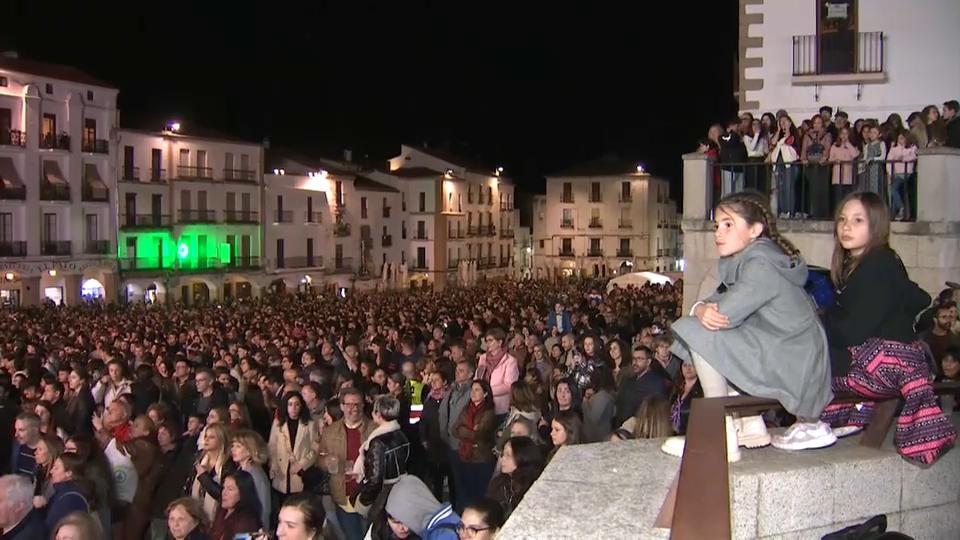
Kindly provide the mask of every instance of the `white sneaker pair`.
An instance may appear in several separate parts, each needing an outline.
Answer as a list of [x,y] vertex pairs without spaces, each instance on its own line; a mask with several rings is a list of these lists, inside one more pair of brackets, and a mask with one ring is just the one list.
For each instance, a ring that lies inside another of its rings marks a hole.
[[829,425],[819,421],[812,423],[797,422],[781,435],[777,435],[772,438],[772,445],[776,448],[783,450],[797,451],[824,448],[836,443],[837,437]]
[[[741,456],[739,447],[758,448],[771,444],[771,438],[762,417],[758,416],[743,418],[726,415],[725,419],[726,429],[726,444],[728,462],[736,462],[740,460]],[[675,436],[667,439],[660,448],[664,453],[677,457],[682,457],[685,446],[685,436]]]

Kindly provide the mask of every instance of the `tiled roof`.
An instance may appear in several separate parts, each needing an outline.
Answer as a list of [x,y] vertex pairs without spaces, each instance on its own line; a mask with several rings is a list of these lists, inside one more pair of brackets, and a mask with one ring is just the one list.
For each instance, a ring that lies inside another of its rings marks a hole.
[[422,153],[476,173],[493,175],[493,168],[487,166],[477,160],[465,158],[450,151],[445,149],[419,146],[407,145],[411,148]]
[[0,54],[0,69],[32,75],[41,77],[116,90],[115,86],[98,79],[78,69],[73,67],[12,57]]
[[356,176],[354,179],[354,188],[359,191],[380,192],[399,193],[397,189],[364,176]]
[[443,172],[434,170],[426,167],[402,167],[391,171],[387,174],[402,178],[424,178],[435,177],[443,175]]

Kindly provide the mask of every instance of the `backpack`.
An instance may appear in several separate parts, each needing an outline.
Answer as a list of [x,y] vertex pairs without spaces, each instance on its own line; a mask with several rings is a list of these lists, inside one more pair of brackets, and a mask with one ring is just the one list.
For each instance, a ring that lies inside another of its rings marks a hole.
[[859,525],[854,525],[832,533],[823,536],[821,540],[913,540],[911,537],[897,532],[887,532],[887,515],[878,515]]

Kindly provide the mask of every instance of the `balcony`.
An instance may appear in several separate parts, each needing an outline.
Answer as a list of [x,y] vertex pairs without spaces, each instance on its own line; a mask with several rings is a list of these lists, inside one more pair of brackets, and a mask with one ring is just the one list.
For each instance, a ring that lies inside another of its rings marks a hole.
[[212,180],[213,176],[212,172],[212,168],[208,167],[186,166],[177,166],[177,179],[186,180]]
[[121,171],[120,178],[121,182],[140,182],[140,171],[139,167],[123,167]]
[[42,149],[65,150],[70,151],[70,147],[71,139],[69,135],[65,133],[56,134],[48,133],[42,136],[38,146]]
[[223,169],[223,178],[226,182],[255,183],[257,182],[257,176],[256,171],[244,169]]
[[243,210],[226,210],[224,213],[224,223],[241,224],[246,224],[259,223],[259,214],[257,211]]
[[458,268],[459,262],[458,260],[449,260],[447,263],[447,269],[450,270]]
[[124,214],[120,216],[120,229],[134,229],[132,228],[148,229],[169,228],[172,223],[171,216],[162,214]]
[[514,229],[507,229],[501,228],[500,231],[500,235],[499,235],[501,239],[511,239],[515,237],[515,233]]
[[504,257],[499,260],[499,267],[503,268],[510,267],[512,262],[512,258],[508,257]]
[[162,259],[155,257],[150,258],[145,257],[141,258],[125,258],[117,260],[120,272],[135,272],[139,271],[148,272],[155,272],[172,268],[164,265]]
[[27,241],[8,241],[6,242],[0,242],[0,257],[27,257]]
[[561,221],[560,228],[563,229],[573,229],[574,227],[574,221],[571,219],[562,219]]
[[598,229],[603,227],[601,219],[598,217],[591,217],[588,227],[594,229]]
[[629,248],[619,248],[616,253],[617,257],[621,257],[632,258],[633,256],[633,250]]
[[558,256],[562,258],[575,258],[575,253],[572,248],[560,248],[558,251]]
[[352,258],[344,257],[339,258],[334,258],[333,263],[326,271],[329,274],[350,274],[354,272]]
[[619,224],[620,225],[618,225],[620,229],[629,229],[633,227],[631,219],[621,218],[620,217]]
[[588,251],[587,253],[587,257],[595,258],[599,257],[603,257],[603,250],[599,248],[595,248],[591,247]]
[[382,244],[381,242],[382,247],[391,247],[393,244],[392,239],[392,235],[385,235],[383,236],[382,237]]
[[212,223],[216,223],[216,213],[214,210],[204,209],[199,209],[195,210],[191,209],[180,209],[178,215],[178,222],[186,224]]
[[477,236],[478,232],[478,227],[476,226],[471,226],[473,225],[467,227],[467,235],[468,237],[472,237]]
[[391,216],[391,207],[389,206],[384,206],[382,209],[382,218],[389,219]]
[[40,200],[45,201],[64,201],[69,202],[71,199],[71,195],[70,186],[65,184],[61,184],[42,181],[40,189]]
[[600,194],[598,193],[591,193],[589,197],[588,202],[593,203],[600,203],[602,202],[602,198]]
[[260,256],[240,255],[233,258],[233,259],[227,266],[228,268],[241,269],[257,269],[262,267],[262,262]]
[[41,240],[41,255],[48,256],[71,256],[72,244],[70,241],[55,241]]
[[417,232],[416,232],[413,238],[415,240],[429,240],[428,234],[424,231],[419,231]]
[[487,227],[486,236],[491,237],[495,237],[496,235],[496,226],[494,225],[488,225]]
[[26,136],[24,132],[19,130],[11,130],[0,130],[0,146],[7,146],[24,147],[26,142]]
[[318,224],[322,223],[322,213],[318,212],[305,212],[305,223]]
[[351,234],[351,224],[343,222],[338,222],[334,224],[333,231],[334,236],[339,237],[349,237]]
[[413,262],[411,268],[414,271],[425,271],[429,270],[429,266],[426,260],[418,260]]
[[273,219],[274,223],[293,223],[293,211],[286,210],[278,210],[274,211],[274,215]]
[[26,199],[26,186],[4,186],[0,188],[0,200],[18,200],[22,201]]
[[101,154],[109,154],[109,141],[104,139],[88,138],[82,138],[81,147],[82,152]]
[[276,268],[280,269],[287,268],[291,269],[308,268],[315,268],[323,266],[323,258],[318,256],[308,256],[301,257],[293,257],[279,258],[274,261]]
[[630,193],[622,193],[619,195],[618,202],[621,203],[632,203],[633,201],[632,194]]
[[84,202],[109,202],[109,189],[102,189],[98,190],[93,188],[90,184],[84,182],[84,185],[81,190],[81,200]]
[[881,83],[885,81],[884,64],[884,32],[861,32],[856,34],[837,33],[814,35],[793,36],[793,60],[792,83],[798,86],[858,84],[869,83]]
[[111,255],[111,242],[108,240],[88,240],[84,247],[84,253],[90,255]]
[[561,203],[570,204],[574,203],[574,198],[573,194],[570,193],[561,195],[560,201]]
[[217,270],[223,266],[219,258],[207,257],[203,258],[193,258],[180,260],[175,263],[175,270],[191,272],[205,272]]
[[500,211],[505,212],[514,210],[514,204],[511,202],[501,202],[500,205]]

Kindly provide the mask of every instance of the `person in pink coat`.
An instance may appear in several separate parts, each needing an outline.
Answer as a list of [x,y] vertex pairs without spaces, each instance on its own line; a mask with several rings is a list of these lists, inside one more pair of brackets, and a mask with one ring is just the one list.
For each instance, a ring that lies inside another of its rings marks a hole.
[[497,328],[492,328],[485,333],[485,353],[481,355],[478,364],[475,379],[484,380],[490,384],[493,395],[497,425],[502,423],[509,411],[510,405],[511,385],[519,379],[519,368],[517,359],[508,353],[505,344],[506,335],[503,329]]
[[832,188],[834,205],[844,198],[848,193],[852,192],[853,184],[856,175],[854,162],[860,155],[859,149],[850,141],[850,131],[848,127],[839,128],[837,139],[830,152],[828,160],[832,165]]
[[908,179],[914,174],[918,149],[909,132],[904,131],[898,134],[895,145],[889,151],[887,156],[889,185],[889,205],[892,218],[899,220],[903,219],[905,210],[904,197],[900,190],[907,191]]

